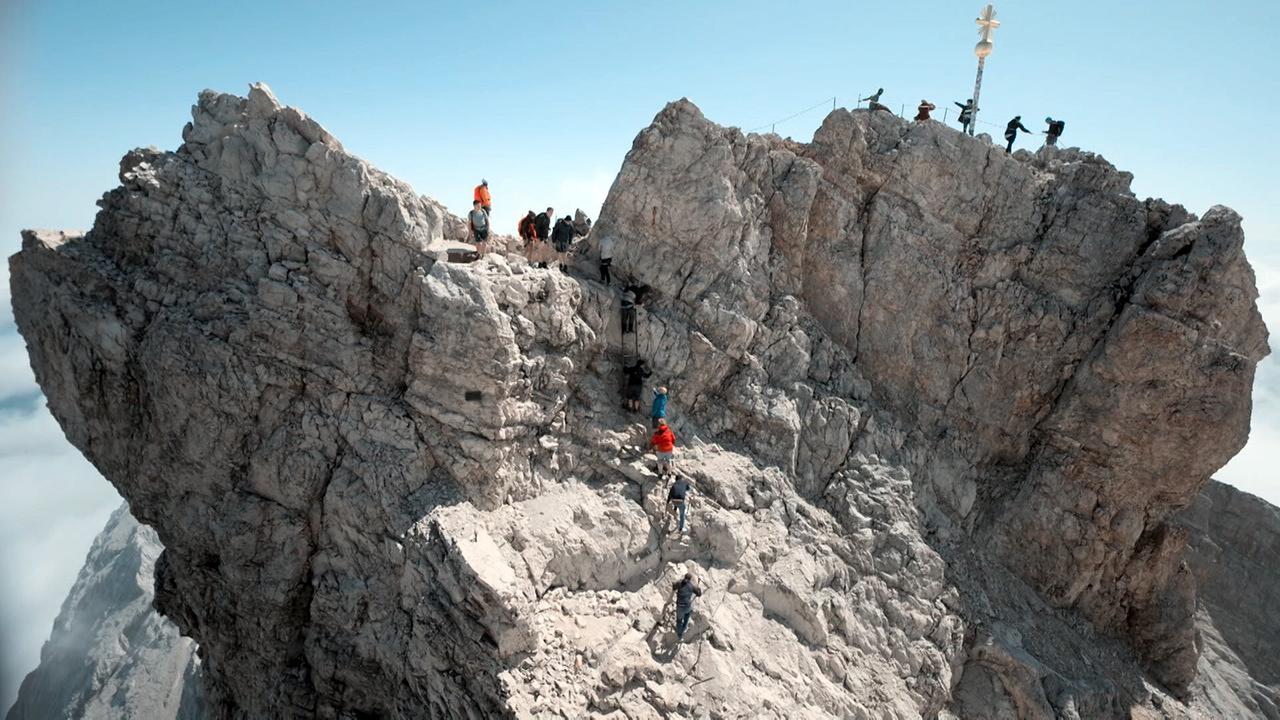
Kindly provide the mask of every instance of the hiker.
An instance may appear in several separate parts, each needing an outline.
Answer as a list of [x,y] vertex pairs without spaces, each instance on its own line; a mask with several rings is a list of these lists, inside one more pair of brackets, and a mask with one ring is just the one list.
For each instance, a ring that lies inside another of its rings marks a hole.
[[541,268],[547,268],[550,254],[550,234],[554,212],[552,208],[548,207],[545,212],[537,214],[534,223],[535,242],[539,259],[537,266]]
[[624,366],[623,370],[624,376],[624,408],[631,411],[640,411],[640,399],[645,380],[653,373],[647,368],[644,359],[637,359],[634,363]]
[[650,415],[652,429],[657,429],[659,420],[666,418],[667,404],[669,398],[667,389],[664,385],[654,389]]
[[957,102],[952,102],[960,109],[958,120],[962,126],[962,131],[968,133],[973,122],[973,115],[979,110],[974,105],[971,98],[963,103]]
[[621,333],[624,335],[635,332],[636,318],[636,295],[633,286],[628,286],[622,291],[621,304]]
[[650,444],[657,456],[658,468],[659,477],[671,474],[672,460],[674,451],[675,437],[666,420],[659,418],[657,422],[657,427],[650,440]]
[[1047,130],[1042,132],[1047,135],[1045,143],[1046,146],[1056,146],[1058,140],[1065,128],[1065,122],[1060,120],[1055,120],[1051,117],[1046,117],[1045,121],[1048,126]]
[[685,528],[687,513],[688,494],[694,490],[688,478],[679,474],[670,488],[667,499],[671,513],[678,516],[678,532],[683,533]]
[[529,210],[526,215],[519,221],[517,229],[519,236],[524,243],[525,255],[530,264],[536,264],[539,260],[540,255],[538,251],[535,226],[536,217],[533,211]]
[[935,105],[923,99],[918,107],[918,112],[914,119],[916,121],[925,121],[930,119],[930,112],[936,109]]
[[556,221],[551,233],[551,239],[561,271],[567,274],[566,255],[571,245],[574,233],[571,216],[566,216]]
[[880,104],[879,101],[884,91],[884,88],[879,88],[877,92],[865,98],[859,99],[859,102],[865,101],[869,101],[869,108],[873,110],[889,110],[886,106]]
[[483,208],[482,201],[478,199],[473,201],[473,208],[468,214],[468,220],[471,238],[480,256],[486,255],[487,250],[487,242],[489,235],[489,215]]
[[702,590],[695,584],[691,573],[686,573],[682,580],[673,585],[673,589],[676,599],[676,624],[675,628],[678,638],[682,638],[688,626],[692,613],[693,597],[702,595]]
[[482,179],[481,184],[476,186],[474,190],[474,201],[479,203],[483,211],[488,215],[491,211],[491,199],[488,187],[487,179]]
[[611,284],[610,270],[611,266],[614,247],[614,241],[611,235],[606,235],[601,238],[599,246],[600,259],[599,265],[601,280],[606,286]]
[[1011,154],[1013,145],[1019,129],[1025,132],[1032,132],[1020,123],[1020,116],[1016,116],[1007,124],[1004,136],[1007,141],[1007,152]]

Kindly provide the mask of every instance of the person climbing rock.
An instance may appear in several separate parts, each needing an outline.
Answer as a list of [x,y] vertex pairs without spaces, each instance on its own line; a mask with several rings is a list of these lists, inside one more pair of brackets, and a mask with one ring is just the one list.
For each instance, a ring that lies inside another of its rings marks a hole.
[[1043,133],[1047,135],[1045,143],[1046,146],[1056,146],[1058,140],[1065,128],[1065,122],[1060,120],[1055,120],[1051,117],[1046,117],[1045,121],[1049,128]]
[[489,235],[489,215],[483,208],[481,200],[477,199],[473,203],[473,208],[468,214],[468,221],[472,241],[475,245],[478,253],[482,256],[487,253],[487,242]]
[[877,92],[865,98],[860,98],[858,102],[868,101],[870,110],[883,110],[887,111],[888,107],[881,105],[879,101],[884,91],[884,88],[879,88]]
[[688,626],[693,610],[693,597],[702,597],[702,591],[695,583],[691,573],[686,573],[682,579],[673,585],[676,602],[676,617],[675,630],[678,638],[682,638]]
[[936,109],[935,105],[923,99],[918,107],[918,112],[914,119],[916,121],[925,121],[930,119],[930,112]]
[[573,239],[573,230],[572,219],[569,215],[556,221],[551,233],[552,244],[556,254],[556,259],[562,272],[568,273],[566,262],[567,254]]
[[677,532],[683,533],[686,525],[688,494],[693,491],[692,485],[689,479],[681,475],[676,477],[668,493],[668,504],[672,514],[677,515]]
[[611,277],[610,273],[614,248],[614,238],[610,235],[606,235],[601,238],[599,245],[599,265],[601,280],[605,285],[611,284]]
[[652,429],[657,429],[659,420],[665,419],[667,412],[667,403],[669,398],[666,386],[661,386],[654,389],[650,415],[651,419]]
[[964,101],[964,103],[956,102],[952,103],[960,109],[958,120],[962,126],[962,130],[967,133],[972,122],[974,112],[978,109],[974,107],[972,99]]
[[621,302],[621,330],[622,334],[630,334],[635,332],[636,316],[636,292],[632,286],[628,286],[622,291]]
[[554,210],[548,206],[545,212],[536,215],[534,225],[536,253],[538,257],[537,266],[541,268],[547,268],[550,254],[550,239],[552,223],[554,216]]
[[659,477],[671,474],[675,442],[675,436],[665,419],[658,419],[657,427],[650,440],[650,444],[657,456]]
[[1020,116],[1016,116],[1007,124],[1004,136],[1007,141],[1006,151],[1010,154],[1019,129],[1024,132],[1032,132],[1020,123]]
[[490,214],[491,210],[491,198],[488,186],[487,179],[482,179],[481,183],[475,187],[473,197],[474,201],[480,203],[480,207],[486,214]]
[[644,386],[644,381],[653,373],[647,368],[644,359],[637,359],[634,363],[624,366],[623,370],[624,376],[624,408],[633,411],[639,411],[641,394]]

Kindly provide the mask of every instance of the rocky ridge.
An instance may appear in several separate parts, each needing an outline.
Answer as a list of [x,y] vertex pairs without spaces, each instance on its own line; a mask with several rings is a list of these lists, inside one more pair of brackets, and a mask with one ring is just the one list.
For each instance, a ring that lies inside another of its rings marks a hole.
[[89,551],[88,557],[55,622],[52,635],[41,651],[41,664],[23,682],[16,702],[6,715],[7,720],[147,718],[157,720],[202,720],[207,716],[194,643],[152,609],[155,561],[163,549],[153,530],[136,522],[125,505],[115,511]]
[[[203,92],[177,152],[132,151],[87,236],[29,232],[11,264],[15,313],[54,416],[166,544],[157,573],[157,606],[200,644],[214,716],[641,717],[1127,717],[1133,707],[1168,717],[1193,717],[1205,692],[1196,688],[1195,583],[1180,557],[1188,534],[1167,521],[1246,440],[1253,367],[1268,351],[1236,214],[1216,207],[1199,219],[1177,206],[1132,197],[1127,177],[1093,154],[1054,149],[1012,156],[933,122],[909,124],[884,114],[833,111],[809,145],[714,126],[687,100],[670,104],[635,140],[590,237],[615,236],[615,272],[651,288],[640,314],[639,350],[671,388],[681,471],[694,478],[700,498],[688,536],[669,532],[663,487],[635,448],[645,433],[615,407],[620,354],[615,291],[591,281],[589,251],[574,278],[498,254],[462,267],[426,253],[453,222],[443,208],[349,154],[321,126],[254,85],[247,98]],[[670,633],[669,583],[689,568],[707,590],[684,645]]]

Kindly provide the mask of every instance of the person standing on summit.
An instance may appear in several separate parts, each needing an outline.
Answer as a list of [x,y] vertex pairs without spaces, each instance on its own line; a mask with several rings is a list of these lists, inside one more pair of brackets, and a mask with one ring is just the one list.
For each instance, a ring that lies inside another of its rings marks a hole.
[[482,179],[481,183],[475,187],[473,201],[480,203],[480,206],[486,214],[491,214],[491,198],[488,186],[487,179]]
[[972,98],[963,103],[957,102],[952,103],[960,109],[958,120],[962,126],[962,130],[967,133],[972,120],[973,113],[978,109],[974,107]]
[[1029,133],[1031,131],[1020,123],[1020,116],[1016,116],[1007,124],[1004,136],[1007,141],[1006,151],[1011,154],[1012,148],[1019,130]]
[[541,268],[547,268],[550,251],[551,230],[554,217],[554,210],[548,206],[545,212],[537,214],[534,221],[535,242],[539,261],[536,265]]
[[1051,117],[1046,117],[1045,121],[1049,128],[1043,132],[1047,135],[1045,143],[1046,146],[1056,146],[1058,140],[1065,128],[1065,122],[1060,120],[1055,120]]
[[479,199],[473,201],[473,208],[468,214],[469,229],[478,254],[483,257],[487,251],[487,242],[489,235],[489,215],[483,208]]
[[930,120],[930,112],[936,109],[935,105],[923,99],[918,107],[918,112],[914,119],[916,122]]

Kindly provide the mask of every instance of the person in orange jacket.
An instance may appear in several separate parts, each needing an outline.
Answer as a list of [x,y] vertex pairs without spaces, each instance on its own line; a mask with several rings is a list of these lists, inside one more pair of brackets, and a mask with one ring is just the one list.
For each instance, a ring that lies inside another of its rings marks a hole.
[[659,419],[656,429],[651,438],[650,443],[657,455],[659,476],[670,474],[675,442],[675,436],[665,419]]
[[474,190],[474,201],[479,202],[483,210],[487,215],[491,215],[491,198],[488,186],[487,179],[482,179],[481,184],[476,186]]

